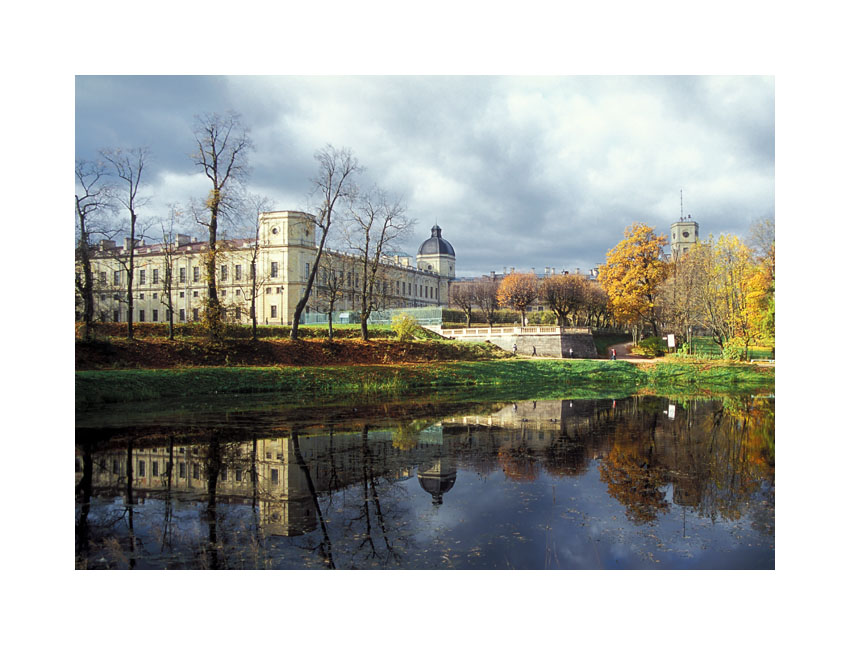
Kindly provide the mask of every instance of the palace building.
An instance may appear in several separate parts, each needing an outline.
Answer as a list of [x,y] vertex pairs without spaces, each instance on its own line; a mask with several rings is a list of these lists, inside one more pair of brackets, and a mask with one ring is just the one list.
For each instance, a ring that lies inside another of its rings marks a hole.
[[[258,239],[229,240],[221,244],[216,269],[217,294],[231,322],[250,323],[252,294],[256,287],[257,320],[261,324],[291,324],[296,304],[303,295],[316,253],[316,226],[309,214],[293,211],[274,211],[260,214]],[[175,322],[201,321],[206,294],[204,259],[210,245],[185,235],[178,235],[170,244],[147,245],[137,239],[134,246],[133,322],[163,322],[167,320],[166,298],[167,262],[171,264],[171,291]],[[451,244],[442,238],[440,227],[435,225],[429,238],[422,243],[414,264],[409,256],[393,255],[382,258],[374,291],[379,309],[444,306],[448,303],[448,284],[455,276],[455,254]],[[127,277],[126,264],[132,239],[125,238],[123,247],[104,239],[93,249],[92,268],[95,284],[94,295],[95,321],[127,322]],[[325,249],[305,313],[326,311],[328,293],[336,283],[334,311],[357,310],[362,277],[362,263],[358,265],[356,255]],[[256,266],[256,283],[252,278],[252,265]],[[82,305],[77,302],[77,314],[79,319]]]

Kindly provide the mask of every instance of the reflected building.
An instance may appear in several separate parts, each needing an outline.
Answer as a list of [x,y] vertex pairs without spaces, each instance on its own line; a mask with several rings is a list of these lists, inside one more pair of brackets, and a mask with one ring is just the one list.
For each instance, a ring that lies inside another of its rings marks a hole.
[[[218,502],[253,506],[263,528],[269,535],[294,536],[312,532],[319,527],[318,498],[354,486],[362,487],[367,477],[401,482],[416,475],[421,493],[429,496],[436,507],[444,503],[458,487],[459,470],[486,477],[488,473],[502,471],[510,478],[529,481],[545,475],[558,478],[580,476],[598,469],[612,488],[611,494],[625,505],[648,503],[669,487],[673,502],[707,515],[735,513],[764,478],[773,479],[772,461],[759,461],[760,447],[752,443],[760,436],[716,401],[692,401],[670,416],[668,400],[638,397],[616,401],[527,401],[481,408],[476,414],[450,416],[431,424],[421,419],[402,425],[367,427],[331,431],[320,426],[240,441],[222,441],[214,450],[200,438],[192,442],[136,439],[128,459],[128,448],[116,443],[92,454],[92,488],[95,495],[124,495],[130,472],[133,498],[142,505],[147,497],[205,501],[210,491],[209,473],[218,473],[214,491]],[[646,495],[633,496],[628,487],[637,480],[647,483]],[[77,482],[82,478],[82,450],[77,451]]]

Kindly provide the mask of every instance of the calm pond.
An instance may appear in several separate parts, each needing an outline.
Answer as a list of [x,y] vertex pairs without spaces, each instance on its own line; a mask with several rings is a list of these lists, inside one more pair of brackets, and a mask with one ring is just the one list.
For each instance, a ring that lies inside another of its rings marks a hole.
[[615,400],[553,400],[468,403],[390,403],[332,408],[300,408],[240,399],[238,405],[212,405],[202,410],[138,413],[101,411],[76,418],[76,568],[201,568],[296,569],[774,569],[774,398],[748,395],[735,398],[687,400],[644,396]]

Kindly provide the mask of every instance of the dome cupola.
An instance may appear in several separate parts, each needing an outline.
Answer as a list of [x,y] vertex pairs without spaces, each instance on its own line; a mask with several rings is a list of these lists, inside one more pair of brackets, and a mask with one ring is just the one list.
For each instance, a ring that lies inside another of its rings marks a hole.
[[441,237],[441,228],[435,224],[431,230],[431,237],[424,241],[420,246],[417,255],[448,255],[454,257],[455,253],[451,244]]

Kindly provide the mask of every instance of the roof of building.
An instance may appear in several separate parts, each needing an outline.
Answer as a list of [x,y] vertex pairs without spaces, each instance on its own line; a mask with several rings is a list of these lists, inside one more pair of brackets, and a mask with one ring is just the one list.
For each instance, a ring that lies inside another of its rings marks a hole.
[[435,224],[431,231],[431,237],[424,241],[420,246],[418,251],[418,255],[431,255],[438,254],[455,256],[454,250],[451,244],[441,237],[441,228]]

